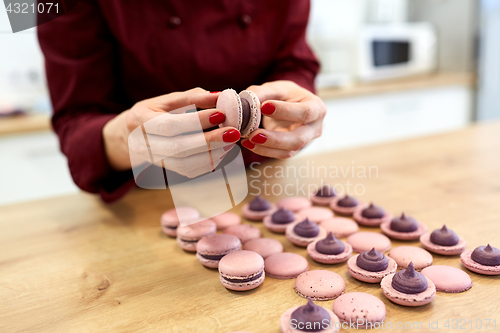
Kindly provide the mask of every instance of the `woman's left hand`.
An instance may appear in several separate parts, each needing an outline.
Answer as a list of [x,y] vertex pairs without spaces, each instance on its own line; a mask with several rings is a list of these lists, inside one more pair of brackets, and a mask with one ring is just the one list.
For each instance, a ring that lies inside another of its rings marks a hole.
[[255,92],[262,103],[261,112],[264,117],[262,121],[264,129],[258,129],[251,134],[248,139],[242,140],[242,145],[259,155],[281,159],[289,158],[313,140],[321,135],[323,120],[326,114],[326,105],[319,97],[291,81],[272,81],[259,86],[253,85],[246,89]]

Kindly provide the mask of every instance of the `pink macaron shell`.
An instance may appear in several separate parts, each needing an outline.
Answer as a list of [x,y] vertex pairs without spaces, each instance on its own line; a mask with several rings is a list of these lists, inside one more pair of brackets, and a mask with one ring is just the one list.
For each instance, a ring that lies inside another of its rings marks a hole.
[[386,318],[386,305],[378,298],[370,294],[361,292],[352,292],[350,293],[346,293],[336,299],[333,303],[333,311],[338,317],[341,322],[355,325],[356,328],[372,328],[375,324],[380,323]]
[[[304,333],[304,331],[302,330],[292,328],[291,321],[291,314],[301,306],[296,306],[291,308],[290,308],[284,312],[280,318],[280,327],[281,333]],[[322,330],[315,333],[338,333],[340,326],[338,317],[330,310],[325,308],[325,310],[330,314],[330,319],[327,329]]]
[[310,237],[302,237],[298,235],[294,232],[294,228],[296,224],[297,224],[303,221],[298,220],[300,221],[294,223],[288,224],[287,228],[286,229],[285,234],[288,240],[297,246],[302,247],[307,247],[308,245],[316,240],[326,238],[327,235],[326,230],[319,226],[319,231],[318,236],[309,238]]
[[214,234],[202,238],[199,240],[196,247],[197,251],[197,257],[200,263],[205,266],[211,268],[217,268],[220,260],[208,259],[202,256],[205,255],[225,255],[231,252],[237,251],[241,250],[241,241],[236,236],[227,234]]
[[334,218],[327,219],[320,222],[319,225],[325,229],[327,233],[332,232],[336,238],[342,238],[347,237],[353,233],[358,232],[359,228],[358,224],[352,220],[348,218],[342,217],[332,217]]
[[[260,255],[252,251],[241,250],[239,251],[232,252],[224,256],[219,262],[218,270],[219,270],[221,283],[228,289],[239,291],[251,290],[259,286],[263,282],[265,277],[264,266],[264,261]],[[260,274],[262,275],[257,279],[252,281],[240,282],[235,282],[227,281],[224,277],[232,279],[241,279],[241,280],[250,278]]]
[[334,217],[334,215],[333,211],[327,208],[323,207],[310,207],[301,210],[297,212],[297,215],[301,216],[303,219],[308,218],[312,221],[318,223],[323,220],[325,220]]
[[391,247],[391,243],[390,239],[386,236],[382,234],[373,232],[358,232],[354,233],[347,237],[347,242],[353,247],[353,252],[357,252],[359,253],[370,250],[373,248],[380,252],[384,252],[388,251]]
[[249,240],[255,238],[260,238],[262,234],[261,233],[260,229],[252,225],[246,224],[240,224],[236,225],[233,225],[226,228],[223,231],[224,234],[231,234],[237,237],[241,240],[242,244]]
[[196,219],[200,217],[200,213],[195,208],[183,206],[168,210],[162,214],[161,219],[161,223],[162,229],[164,233],[171,237],[176,237],[177,233],[177,228],[180,224],[179,220],[182,219],[183,221],[192,220]]
[[305,271],[309,270],[309,265],[306,259],[300,255],[295,253],[287,252],[283,252],[270,255],[270,256],[265,259],[265,268],[266,274],[270,277],[278,279],[290,279],[295,278]]
[[355,211],[361,207],[366,207],[366,206],[363,202],[359,201],[358,200],[358,205],[357,205],[353,207],[346,207],[338,206],[337,202],[343,198],[340,196],[336,196],[335,199],[330,202],[330,207],[336,214],[344,216],[352,216]]
[[233,127],[239,130],[241,129],[242,121],[242,106],[240,98],[236,91],[232,89],[226,89],[220,93],[216,103],[216,109],[223,111],[225,115],[225,121],[218,127]]
[[266,216],[274,213],[277,209],[277,208],[276,204],[272,203],[270,203],[270,207],[268,210],[262,211],[254,211],[250,210],[249,206],[249,202],[242,207],[242,215],[247,219],[253,221],[260,221]]
[[271,238],[255,238],[249,240],[243,244],[243,249],[246,250],[253,251],[261,255],[264,259],[273,254],[283,252],[283,246],[278,240]]
[[446,255],[458,255],[465,251],[466,247],[466,241],[461,237],[459,237],[459,241],[456,245],[450,246],[444,246],[432,243],[430,239],[431,232],[427,232],[420,236],[420,241],[423,247],[429,251],[437,254]]
[[289,223],[285,224],[281,224],[273,223],[272,218],[272,214],[270,214],[263,218],[263,223],[266,228],[271,231],[275,233],[279,233],[284,234],[288,225],[302,221],[302,217],[295,214],[295,217],[293,221]]
[[357,205],[360,207],[354,211],[352,216],[357,223],[364,226],[370,227],[374,227],[379,226],[383,223],[389,222],[393,220],[393,215],[390,213],[386,211],[383,217],[379,218],[366,218],[362,216],[362,211],[368,206],[361,206]]
[[307,251],[309,256],[315,261],[320,263],[329,264],[335,264],[344,262],[348,260],[352,254],[352,248],[350,244],[343,242],[345,246],[344,251],[336,255],[330,255],[324,254],[317,252],[315,247],[317,243],[320,239],[310,243],[307,247]]
[[395,260],[398,265],[398,268],[405,269],[411,261],[413,262],[415,270],[420,270],[433,264],[433,257],[429,252],[422,248],[414,246],[400,246],[391,249],[387,255],[389,257]]
[[311,270],[300,274],[295,281],[294,289],[299,296],[306,298],[310,298],[317,301],[325,301],[335,299],[344,293],[346,285],[344,279],[339,274],[325,270]]
[[177,228],[177,241],[180,247],[184,250],[190,252],[196,252],[197,241],[206,236],[211,235],[216,233],[216,223],[209,219],[202,219],[201,221],[196,223],[181,227]]
[[321,206],[328,206],[331,202],[337,198],[337,196],[328,197],[324,197],[316,196],[315,193],[310,193],[309,198],[309,199],[313,204]]
[[239,93],[240,99],[244,99],[248,101],[250,106],[250,113],[251,111],[250,118],[248,124],[245,128],[241,128],[241,137],[246,138],[254,131],[259,128],[261,122],[261,118],[260,101],[258,97],[254,92],[248,90],[244,90]]
[[392,287],[392,280],[395,274],[390,274],[382,279],[381,283],[381,287],[384,295],[391,301],[395,303],[400,305],[414,307],[424,305],[430,303],[434,298],[436,294],[436,288],[433,282],[427,276],[426,278],[428,285],[427,289],[421,293],[415,294],[407,294],[400,292]]
[[387,275],[395,273],[397,269],[397,264],[392,258],[388,258],[388,266],[385,270],[377,272],[373,272],[360,268],[357,264],[357,259],[359,254],[350,258],[347,262],[347,269],[351,276],[358,280],[369,283],[378,283]]
[[465,272],[457,268],[451,266],[439,265],[435,265],[424,268],[421,273],[432,281],[433,281],[437,291],[440,291],[450,293],[456,293],[463,292],[469,290],[472,286],[472,281],[469,275]]
[[238,214],[230,212],[225,212],[211,218],[216,224],[217,226],[217,230],[222,230],[229,226],[234,225],[241,224],[241,218]]
[[380,227],[383,233],[391,238],[401,240],[412,240],[419,239],[420,236],[427,231],[427,227],[425,224],[418,222],[418,226],[417,230],[410,232],[399,232],[391,229],[390,227],[391,221],[381,223]]
[[280,200],[277,204],[279,208],[282,208],[290,210],[294,212],[297,212],[301,210],[312,206],[312,204],[310,200],[304,197],[298,196],[291,196],[293,197],[288,197]]
[[494,266],[489,266],[483,265],[474,261],[471,257],[473,250],[467,250],[462,253],[460,257],[461,259],[462,264],[469,270],[479,274],[486,275],[500,275],[500,265]]

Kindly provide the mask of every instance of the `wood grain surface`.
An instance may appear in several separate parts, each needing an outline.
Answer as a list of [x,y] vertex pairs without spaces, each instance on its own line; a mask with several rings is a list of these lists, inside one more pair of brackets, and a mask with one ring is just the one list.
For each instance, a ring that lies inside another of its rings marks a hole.
[[[84,193],[0,208],[0,332],[229,332],[237,329],[253,332],[279,332],[279,318],[286,309],[306,302],[293,291],[294,280],[277,280],[268,277],[258,289],[246,292],[231,292],[220,284],[217,271],[201,267],[194,255],[183,252],[173,240],[163,235],[158,224],[161,212],[173,207],[168,191],[135,190],[119,203],[107,206],[94,196]],[[397,215],[402,211],[427,224],[430,229],[441,227],[444,223],[466,239],[469,248],[488,243],[500,248],[500,123],[472,127],[453,133],[309,157],[273,162],[266,171],[274,176],[266,180],[271,184],[293,184],[289,189],[297,189],[296,184],[318,184],[322,180],[318,176],[279,178],[275,173],[280,167],[310,169],[326,166],[331,170],[338,169],[372,167],[372,177],[363,178],[361,174],[349,172],[344,176],[323,178],[325,182],[345,185],[348,181],[366,192],[358,197],[365,201],[373,201]],[[386,323],[406,325],[421,322],[423,328],[410,331],[435,332],[452,331],[453,319],[460,320],[468,332],[494,332],[493,319],[500,330],[500,277],[484,276],[467,271],[461,264],[459,257],[434,256],[434,264],[444,264],[464,269],[473,279],[473,288],[461,294],[447,294],[439,292],[432,303],[418,308],[408,308],[393,304],[384,297],[378,285],[359,282],[348,275],[345,264],[324,265],[308,260],[312,269],[327,269],[338,273],[346,280],[347,292],[362,291],[378,296],[387,306]],[[251,223],[261,228],[265,236],[273,237],[282,242],[286,250],[307,256],[306,251],[292,245],[284,236],[271,234],[259,223]],[[316,302],[330,310],[334,301]],[[439,323],[439,329],[428,329],[429,321]],[[483,329],[469,328],[471,319],[473,326],[482,322]],[[275,202],[285,194],[268,197]],[[248,177],[257,176],[258,171],[250,171]],[[242,203],[232,211],[239,213]],[[380,232],[379,228],[361,229]],[[402,245],[400,241],[393,241],[393,246]],[[486,320],[490,320],[489,329],[485,329]],[[405,242],[409,244],[420,246],[418,242]],[[443,327],[448,319],[450,328]]]

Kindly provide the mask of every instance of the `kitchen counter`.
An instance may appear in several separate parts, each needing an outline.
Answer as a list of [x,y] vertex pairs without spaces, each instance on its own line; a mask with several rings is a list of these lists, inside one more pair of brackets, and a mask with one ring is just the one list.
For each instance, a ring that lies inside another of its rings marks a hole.
[[[294,280],[279,280],[267,278],[259,288],[246,292],[232,292],[221,286],[217,271],[201,267],[194,255],[183,252],[174,240],[162,234],[159,224],[160,214],[173,206],[167,191],[135,190],[119,203],[107,206],[91,195],[83,193],[39,201],[0,207],[0,332],[228,332],[234,330],[244,330],[256,333],[279,332],[279,317],[289,307],[305,304],[305,300],[293,291]],[[323,165],[346,171],[344,177],[324,179],[333,184],[350,182],[366,192],[358,197],[365,202],[373,201],[396,214],[404,212],[427,224],[431,230],[446,225],[465,238],[469,249],[488,243],[500,248],[500,153],[500,123],[491,123],[440,135],[320,155],[273,162],[267,174],[280,167],[313,169]],[[428,325],[437,321],[441,330],[446,331],[447,319],[450,328],[457,323],[469,331],[492,332],[495,319],[497,330],[500,326],[500,276],[484,276],[467,271],[461,264],[458,256],[450,257],[434,255],[434,264],[444,264],[464,269],[473,279],[473,288],[466,292],[457,294],[438,293],[433,303],[416,308],[408,308],[393,304],[384,297],[378,285],[362,283],[350,277],[345,264],[321,265],[308,258],[311,269],[327,269],[338,273],[346,280],[347,292],[362,291],[378,296],[387,306],[386,323],[412,325],[421,321],[423,328],[410,330],[428,332]],[[305,249],[295,247],[282,235],[273,235],[259,223],[251,223],[262,229],[264,236],[274,237],[284,244],[285,250],[307,256]],[[296,184],[296,177],[267,179],[272,184]],[[317,174],[310,173],[305,183],[318,184]],[[371,168],[371,178],[358,173],[360,167]],[[420,245],[416,242],[392,241],[393,247],[404,244]],[[330,309],[333,301],[316,302]],[[482,329],[470,328],[471,324],[483,325]],[[346,168],[353,166],[358,170],[354,174]],[[232,211],[240,213],[241,204]],[[380,232],[378,228],[360,229]],[[279,196],[270,196],[275,202]],[[491,320],[486,330],[486,320]]]

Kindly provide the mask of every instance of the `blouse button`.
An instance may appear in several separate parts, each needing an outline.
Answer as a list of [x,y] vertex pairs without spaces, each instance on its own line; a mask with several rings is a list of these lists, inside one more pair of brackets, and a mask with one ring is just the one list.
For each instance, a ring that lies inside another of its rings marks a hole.
[[245,14],[240,17],[240,22],[243,27],[247,27],[252,21],[252,19],[250,15]]
[[175,29],[181,24],[181,20],[180,18],[176,16],[173,16],[169,18],[168,23],[169,28],[174,29]]

